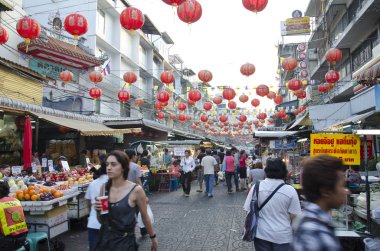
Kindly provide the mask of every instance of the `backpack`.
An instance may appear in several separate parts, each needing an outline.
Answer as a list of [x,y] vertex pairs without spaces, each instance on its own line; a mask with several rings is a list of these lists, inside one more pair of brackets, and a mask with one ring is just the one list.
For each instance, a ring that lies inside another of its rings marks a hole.
[[252,195],[252,199],[250,205],[250,210],[246,216],[242,235],[242,240],[248,242],[252,242],[256,236],[257,226],[259,215],[260,210],[265,206],[278,190],[284,185],[286,185],[284,183],[280,184],[270,195],[264,202],[260,207],[258,204],[258,198],[260,181],[257,181],[255,185],[254,190]]

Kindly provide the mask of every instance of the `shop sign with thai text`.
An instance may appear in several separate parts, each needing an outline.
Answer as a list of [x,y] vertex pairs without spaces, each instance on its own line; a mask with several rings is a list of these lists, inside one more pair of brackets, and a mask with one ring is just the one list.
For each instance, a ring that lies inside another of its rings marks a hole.
[[29,68],[35,71],[53,79],[59,80],[60,78],[60,73],[63,71],[68,70],[72,72],[73,74],[73,82],[79,83],[78,82],[78,77],[79,73],[76,69],[57,64],[42,60],[36,59],[31,59],[29,63]]
[[360,138],[358,135],[342,134],[311,134],[310,139],[311,144],[310,155],[311,157],[316,156],[321,154],[325,154],[336,157],[342,159],[344,165],[360,165]]

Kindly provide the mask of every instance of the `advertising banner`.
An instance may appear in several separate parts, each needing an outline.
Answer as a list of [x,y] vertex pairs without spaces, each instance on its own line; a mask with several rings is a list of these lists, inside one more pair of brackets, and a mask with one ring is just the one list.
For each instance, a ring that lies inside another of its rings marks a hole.
[[60,78],[60,73],[65,70],[70,70],[73,74],[73,82],[74,82],[78,83],[79,75],[79,71],[73,68],[68,67],[50,62],[42,60],[37,59],[33,59],[29,61],[29,68],[37,72],[57,80],[61,79]]
[[311,144],[310,155],[312,157],[322,154],[326,154],[332,156],[342,159],[344,165],[360,165],[360,138],[358,135],[342,134],[311,134],[310,139]]
[[308,17],[299,17],[297,18],[289,18],[284,21],[281,22],[281,34],[282,36],[295,35],[306,34],[310,34],[311,30],[310,25],[310,18]]

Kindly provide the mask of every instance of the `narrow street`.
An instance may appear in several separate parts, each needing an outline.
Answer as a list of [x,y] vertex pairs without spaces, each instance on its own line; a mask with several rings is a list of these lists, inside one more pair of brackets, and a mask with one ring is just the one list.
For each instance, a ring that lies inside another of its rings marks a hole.
[[[241,241],[241,234],[244,217],[242,206],[245,200],[246,192],[241,192],[228,195],[226,192],[227,188],[222,183],[215,187],[213,198],[209,198],[203,193],[196,193],[197,184],[194,181],[190,198],[184,197],[181,190],[169,193],[165,192],[155,193],[149,196],[155,220],[154,227],[158,237],[159,245],[159,250],[253,250],[253,244],[249,243],[245,243]],[[58,239],[65,243],[67,251],[78,250],[87,250],[87,232],[76,227]],[[140,250],[150,250],[150,238],[141,239],[140,234],[136,228],[137,238],[140,244]]]

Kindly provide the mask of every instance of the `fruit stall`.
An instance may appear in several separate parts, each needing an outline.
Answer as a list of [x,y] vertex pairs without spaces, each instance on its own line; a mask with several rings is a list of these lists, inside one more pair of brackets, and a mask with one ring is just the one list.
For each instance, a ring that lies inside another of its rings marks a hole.
[[21,201],[25,215],[26,221],[31,232],[46,232],[51,239],[69,230],[69,221],[73,219],[86,219],[89,213],[86,201],[84,198],[86,190],[93,177],[86,169],[81,169],[62,172],[57,172],[43,173],[40,175],[27,176],[5,177],[4,180],[8,182],[10,189],[10,196],[16,198]]

